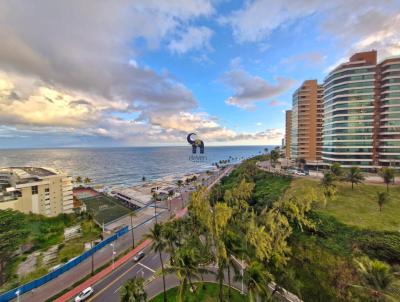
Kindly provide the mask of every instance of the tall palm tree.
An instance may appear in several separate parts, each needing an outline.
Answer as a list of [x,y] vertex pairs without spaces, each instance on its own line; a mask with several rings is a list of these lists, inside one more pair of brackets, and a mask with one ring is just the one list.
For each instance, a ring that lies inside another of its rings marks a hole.
[[325,188],[335,186],[334,181],[335,181],[335,177],[333,173],[329,171],[325,172],[323,177],[321,181],[321,183]]
[[395,176],[395,171],[393,168],[387,167],[386,168],[382,168],[379,172],[379,174],[382,178],[384,182],[387,186],[387,192],[389,192],[389,184],[392,182],[394,182]]
[[184,206],[184,202],[181,190],[182,185],[183,187],[183,182],[182,180],[178,180],[177,183],[178,188],[180,193],[180,196],[182,204],[182,209]]
[[383,205],[389,202],[389,194],[386,192],[377,192],[377,202],[379,206],[379,210],[382,211]]
[[75,184],[76,183],[80,185],[82,184],[82,177],[81,176],[77,176],[75,180]]
[[88,177],[87,176],[84,180],[84,184],[87,185],[91,183],[93,181]]
[[120,301],[123,302],[145,302],[147,299],[147,295],[144,289],[144,279],[135,277],[125,282],[121,289],[120,296]]
[[334,177],[340,178],[342,176],[343,172],[343,170],[340,164],[341,163],[333,163],[330,167],[330,171],[336,176]]
[[137,216],[136,215],[136,212],[131,212],[130,215],[131,230],[132,242],[132,249],[134,249],[135,245],[134,233],[133,226],[133,217]]
[[395,280],[395,276],[391,269],[389,265],[383,262],[376,260],[371,260],[367,258],[364,258],[356,262],[364,286],[355,286],[360,287],[368,291],[373,298],[375,298],[375,301],[382,301],[382,297],[386,300],[393,301],[399,301],[393,295],[391,288]]
[[164,270],[168,273],[175,273],[180,283],[177,300],[179,302],[183,302],[185,299],[185,293],[189,285],[191,289],[194,292],[193,279],[200,279],[201,275],[209,273],[213,274],[214,273],[210,270],[200,266],[202,259],[199,254],[199,250],[189,244],[189,245],[178,248],[172,265]]
[[365,179],[361,171],[358,167],[356,167],[352,166],[346,175],[344,179],[349,182],[351,182],[352,187],[352,191],[354,188],[354,184],[356,184],[363,183],[361,182]]
[[154,252],[158,252],[161,264],[163,283],[164,298],[164,302],[167,302],[166,288],[165,279],[165,270],[162,256],[162,252],[165,250],[166,246],[167,246],[162,233],[163,228],[160,224],[156,223],[153,228],[154,229],[151,229],[149,234],[146,235],[146,238],[151,240],[152,242],[151,244],[151,248]]
[[256,261],[252,261],[246,268],[243,274],[243,277],[239,275],[235,279],[243,280],[247,288],[247,293],[249,302],[257,302],[260,298],[265,300],[269,298],[268,284],[271,280],[272,276],[267,272],[261,263]]

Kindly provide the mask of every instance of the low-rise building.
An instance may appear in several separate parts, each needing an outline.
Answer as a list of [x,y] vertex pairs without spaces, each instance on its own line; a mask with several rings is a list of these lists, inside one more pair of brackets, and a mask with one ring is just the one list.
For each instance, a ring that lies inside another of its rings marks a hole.
[[0,209],[6,209],[8,208],[20,211],[24,213],[30,213],[39,214],[47,216],[56,216],[62,213],[73,213],[72,178],[66,174],[54,169],[33,167],[10,167],[8,168],[0,168]]

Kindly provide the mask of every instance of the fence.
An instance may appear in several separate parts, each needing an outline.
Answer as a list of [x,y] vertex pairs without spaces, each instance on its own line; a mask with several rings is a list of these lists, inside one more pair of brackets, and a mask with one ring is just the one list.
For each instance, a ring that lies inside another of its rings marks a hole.
[[40,278],[27,283],[20,286],[11,290],[0,295],[0,302],[4,302],[9,301],[17,297],[17,291],[19,295],[21,295],[34,289],[39,287],[63,274],[91,256],[96,252],[107,245],[128,232],[129,228],[127,226],[117,231],[114,235],[113,235],[102,241],[98,244],[89,250],[72,260],[71,260],[59,268],[47,274]]

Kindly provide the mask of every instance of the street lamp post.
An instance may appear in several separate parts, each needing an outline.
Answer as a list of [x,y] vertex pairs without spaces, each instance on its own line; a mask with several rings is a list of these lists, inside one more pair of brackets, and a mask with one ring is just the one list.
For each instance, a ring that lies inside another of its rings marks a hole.
[[114,271],[114,266],[115,262],[114,259],[115,261],[115,256],[116,252],[115,251],[115,247],[114,243],[109,244],[112,246],[112,268]]

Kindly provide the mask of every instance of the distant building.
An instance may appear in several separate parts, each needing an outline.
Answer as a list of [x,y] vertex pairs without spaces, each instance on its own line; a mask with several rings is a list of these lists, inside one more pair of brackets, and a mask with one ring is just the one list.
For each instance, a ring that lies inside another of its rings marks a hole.
[[285,114],[285,120],[286,118],[285,125],[285,156],[286,158],[290,158],[291,156],[291,140],[292,122],[292,110],[287,110]]
[[[316,80],[307,80],[293,93],[293,105],[291,113],[290,150],[289,157],[296,160],[299,159],[304,159],[310,164],[321,159],[323,120],[323,99],[324,91],[323,86],[318,84]],[[286,126],[288,129],[288,122],[286,122]]]
[[72,178],[65,174],[55,170],[47,168],[27,167],[12,167],[8,168],[0,168],[0,209],[6,209],[8,208],[20,211],[24,213],[30,213],[39,214],[47,216],[55,216],[62,213],[73,213]]
[[323,144],[322,156],[324,161],[330,164],[336,162],[348,167],[354,165],[364,168],[378,168],[384,166],[400,166],[400,56],[386,59],[377,65],[377,51],[369,51],[354,54],[348,61],[338,66],[325,78],[324,117]]

